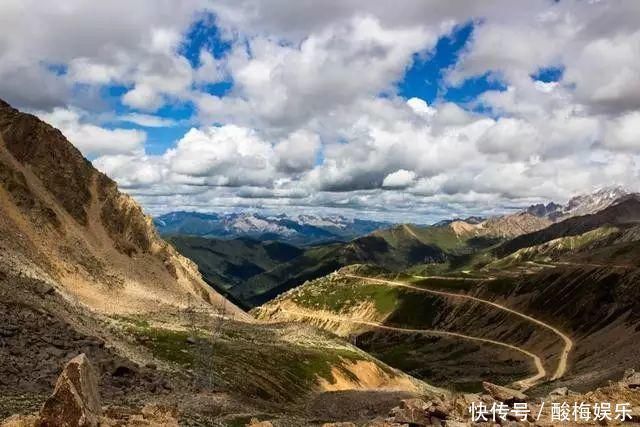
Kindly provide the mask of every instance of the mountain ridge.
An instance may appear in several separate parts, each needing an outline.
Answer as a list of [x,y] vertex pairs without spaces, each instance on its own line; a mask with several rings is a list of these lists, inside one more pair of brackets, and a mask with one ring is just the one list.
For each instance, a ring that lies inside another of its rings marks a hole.
[[[6,268],[19,268],[57,284],[59,289],[95,309],[104,311],[157,309],[154,298],[167,305],[180,305],[191,299],[205,305],[222,303],[222,298],[203,282],[194,263],[180,255],[157,234],[151,220],[130,197],[120,192],[115,182],[95,169],[59,131],[32,115],[20,112],[4,102],[0,105],[0,207],[2,213],[0,246],[8,249],[2,259]],[[114,304],[112,298],[119,295],[129,304]],[[243,317],[242,312],[229,304],[230,310]]]
[[300,245],[308,245],[338,241],[346,241],[369,233],[379,228],[386,227],[391,224],[384,222],[357,219],[351,219],[338,215],[328,216],[304,214],[290,216],[285,214],[275,215],[269,215],[248,212],[242,213],[205,213],[199,212],[177,211],[154,217],[154,223],[162,235],[174,235],[178,234],[206,237],[231,239],[239,237],[248,237],[260,240],[278,240],[288,243]]

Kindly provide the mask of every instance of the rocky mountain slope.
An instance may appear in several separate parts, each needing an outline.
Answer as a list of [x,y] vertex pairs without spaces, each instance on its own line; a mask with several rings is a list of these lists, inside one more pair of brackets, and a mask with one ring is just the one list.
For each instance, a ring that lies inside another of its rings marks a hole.
[[445,393],[380,362],[346,342],[303,325],[259,324],[209,287],[202,279],[194,263],[179,255],[174,248],[159,237],[151,221],[131,198],[119,192],[114,182],[93,168],[59,131],[31,116],[0,102],[0,361],[0,421],[11,414],[40,412],[63,366],[80,353],[86,354],[96,368],[104,414],[138,415],[147,404],[168,406],[180,425],[245,425],[254,415],[288,419],[289,425],[308,425],[319,419],[331,421],[348,417],[355,404],[337,409],[329,416],[322,411],[332,392],[348,393],[358,403],[360,394],[376,388],[377,401],[385,403],[367,414],[373,418],[378,410],[386,412],[402,398]]
[[[640,200],[637,195],[628,195],[618,199],[602,210],[593,214],[572,217],[544,228],[474,252],[463,266],[443,265],[437,274],[415,276],[415,269],[400,274],[373,266],[353,266],[295,288],[255,310],[259,317],[310,323],[356,339],[360,347],[393,366],[434,384],[474,391],[489,377],[508,382],[532,372],[532,356],[538,357],[551,384],[537,383],[534,393],[544,393],[551,387],[561,385],[584,391],[606,384],[607,380],[619,378],[625,369],[637,367],[640,361],[634,342],[640,339],[639,294],[636,284],[640,273]],[[493,341],[485,345],[472,344],[474,338]],[[416,233],[416,240],[435,236]]]
[[[0,269],[25,274],[53,283],[58,291],[71,298],[76,298],[93,309],[105,312],[137,312],[161,309],[163,305],[186,305],[188,299],[206,305],[222,303],[222,298],[203,282],[194,263],[183,257],[157,235],[151,220],[131,198],[119,192],[113,181],[93,168],[59,131],[31,115],[19,112],[2,101],[0,108]],[[245,315],[228,303],[229,310],[240,316]]]
[[566,219],[575,216],[580,216],[595,213],[608,207],[618,199],[630,193],[621,187],[605,187],[590,193],[577,195],[573,197],[564,205],[553,202],[546,204],[538,204],[530,206],[526,211],[531,214],[540,217],[544,217],[556,221]]
[[633,194],[615,200],[607,208],[592,214],[572,217],[532,233],[523,234],[501,245],[496,249],[496,253],[501,256],[509,254],[523,248],[542,244],[558,238],[564,238],[582,235],[588,232],[605,227],[615,227],[619,229],[631,229],[640,225],[640,196]]

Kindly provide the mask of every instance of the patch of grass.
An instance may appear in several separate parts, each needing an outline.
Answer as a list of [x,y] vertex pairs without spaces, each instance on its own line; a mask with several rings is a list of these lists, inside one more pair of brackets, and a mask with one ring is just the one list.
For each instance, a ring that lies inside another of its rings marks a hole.
[[332,384],[336,383],[331,370],[336,367],[353,380],[355,381],[358,379],[351,372],[343,367],[343,362],[354,362],[363,358],[356,353],[346,350],[341,350],[337,349],[329,352],[316,352],[307,354],[307,358],[299,363],[295,363],[290,366],[291,371],[298,377],[307,381],[311,381],[315,382],[316,378],[322,378]]
[[396,306],[397,302],[397,289],[391,287],[374,284],[361,284],[348,282],[332,283],[322,284],[311,284],[300,289],[292,298],[296,304],[313,309],[319,309],[337,312],[343,311],[351,306],[367,301],[373,302],[378,312],[382,314],[386,314],[392,312]]
[[620,231],[617,227],[602,227],[577,235],[557,238],[541,244],[523,248],[509,255],[494,261],[488,265],[489,268],[498,270],[516,267],[527,262],[536,262],[544,264],[558,258],[567,253],[572,253],[586,250],[593,245],[597,245],[605,242]]
[[397,308],[388,319],[387,324],[402,327],[421,329],[429,329],[433,327],[436,316],[446,308],[446,303],[441,297],[418,291],[403,289],[398,295],[398,301]]
[[117,316],[117,315],[113,317],[114,319],[134,326],[140,329],[149,329],[150,325],[148,321],[138,316]]
[[189,366],[193,364],[194,358],[194,353],[193,345],[187,342],[187,338],[189,337],[189,333],[185,331],[178,331],[156,328],[141,329],[144,335],[149,339],[148,344],[154,356],[160,359],[182,365]]
[[[156,328],[139,327],[131,323],[124,329],[150,350],[154,357],[173,364],[178,368],[188,369],[197,377],[202,366],[213,371],[214,386],[237,391],[249,396],[276,401],[293,401],[303,398],[315,389],[319,378],[334,384],[333,369],[338,367],[346,376],[353,376],[345,367],[346,363],[366,359],[363,355],[340,344],[316,337],[302,345],[280,340],[278,330],[271,326],[263,326],[253,325],[246,327],[240,324],[230,324],[222,328],[220,335],[213,337],[201,334],[189,342],[190,332]],[[210,358],[204,365],[202,357]]]
[[464,280],[464,278],[456,279],[455,278],[449,279],[431,278],[423,279],[413,278],[413,284],[419,287],[423,287],[427,289],[443,290],[448,291],[468,291],[478,284],[479,281],[473,280]]

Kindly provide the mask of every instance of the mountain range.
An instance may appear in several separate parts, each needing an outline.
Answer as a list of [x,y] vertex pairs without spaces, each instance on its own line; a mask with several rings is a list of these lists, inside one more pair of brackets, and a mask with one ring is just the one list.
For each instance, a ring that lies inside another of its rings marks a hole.
[[[447,220],[431,226],[377,224],[341,218],[233,216],[201,217],[196,221],[166,217],[160,227],[175,227],[166,242],[136,202],[99,171],[55,128],[0,101],[0,418],[3,426],[82,425],[133,425],[322,426],[470,425],[468,409],[471,403],[526,402],[535,410],[559,401],[593,403],[604,401],[629,403],[634,417],[640,414],[640,375],[631,369],[640,366],[637,344],[640,339],[640,196],[609,189],[573,199],[565,206],[546,204],[503,216]],[[183,224],[226,233],[223,239],[181,233]],[[282,241],[291,229],[305,246]]]
[[257,213],[223,213],[174,212],[156,217],[153,222],[162,235],[187,235],[228,239],[240,237],[245,237],[261,240],[275,240],[300,245],[310,245],[338,241],[347,241],[359,236],[367,234],[379,228],[388,227],[390,223],[359,219],[351,219],[340,215],[324,216],[305,214],[290,216],[283,214],[269,216]]
[[[403,268],[388,268],[377,262],[350,265],[292,288],[252,311],[259,318],[271,321],[302,322],[326,329],[359,342],[359,346],[387,363],[429,383],[465,392],[481,390],[488,372],[505,382],[522,383],[514,380],[531,372],[530,357],[538,357],[541,377],[531,377],[538,390],[552,390],[543,381],[552,381],[553,387],[565,386],[583,392],[606,385],[610,379],[622,377],[626,368],[640,365],[640,356],[634,343],[640,338],[640,295],[637,284],[640,273],[640,194],[626,194],[602,203],[601,193],[593,197],[581,197],[577,200],[595,201],[593,212],[571,216],[546,225],[532,223],[528,230],[509,227],[513,232],[508,238],[501,231],[489,233],[503,237],[486,245],[470,247],[469,241],[489,229],[481,223],[460,227],[460,240],[433,238],[448,227],[452,236],[456,221],[444,226],[412,230],[414,238],[439,244],[447,256],[444,262],[426,262]],[[459,338],[466,335],[471,342],[476,336],[516,351],[507,355],[497,351],[493,357],[484,353],[489,349]],[[516,217],[496,220],[513,224],[533,215],[525,212]],[[399,240],[409,240],[409,229]],[[362,326],[381,325],[375,328]]]
[[591,193],[581,194],[573,197],[564,205],[553,202],[546,204],[538,204],[530,206],[526,211],[531,214],[540,217],[546,217],[555,221],[574,216],[584,215],[597,212],[607,207],[613,203],[618,199],[628,194],[624,188],[616,186],[611,187],[605,187],[597,190]]
[[[295,247],[290,238],[288,243],[276,245],[272,242],[246,238],[223,240],[212,238],[195,237],[180,231],[203,230],[207,229],[203,223],[218,227],[226,223],[227,230],[238,224],[246,224],[247,218],[256,219],[255,214],[221,216],[201,214],[169,214],[156,219],[156,223],[164,222],[160,229],[177,231],[167,238],[184,255],[195,261],[207,282],[243,307],[259,305],[306,281],[315,279],[352,264],[374,264],[393,271],[400,271],[426,264],[445,265],[461,263],[480,250],[519,236],[544,229],[554,223],[578,214],[593,212],[607,206],[626,193],[621,189],[608,189],[572,198],[566,206],[553,203],[532,206],[520,212],[487,218],[473,217],[440,221],[432,226],[421,226],[410,224],[388,225],[345,242],[316,242],[318,232],[309,238],[315,245]],[[276,217],[279,222],[259,220],[260,225],[274,229],[290,219]],[[344,218],[335,218],[331,221],[323,220],[322,224],[342,224],[343,231],[358,220],[344,224]],[[280,238],[272,233],[255,231],[253,236]],[[317,217],[305,217],[306,222],[319,224]],[[369,222],[370,229],[380,224]],[[303,234],[297,234],[296,239],[303,239]],[[298,228],[308,230],[312,225]]]
[[[383,387],[396,388],[405,393],[433,393],[437,389],[389,367],[346,342],[327,334],[290,325],[262,324],[215,291],[202,278],[195,264],[160,237],[152,222],[132,198],[120,192],[115,182],[95,169],[57,129],[0,101],[0,361],[0,422],[1,426],[124,425],[185,425],[245,425],[247,414],[281,413],[283,417],[307,420],[317,416],[314,409],[291,416],[291,402],[313,402],[323,408],[326,392],[347,389],[359,393],[372,379]],[[390,402],[398,402],[395,392],[380,395]],[[282,259],[267,248],[264,255]]]

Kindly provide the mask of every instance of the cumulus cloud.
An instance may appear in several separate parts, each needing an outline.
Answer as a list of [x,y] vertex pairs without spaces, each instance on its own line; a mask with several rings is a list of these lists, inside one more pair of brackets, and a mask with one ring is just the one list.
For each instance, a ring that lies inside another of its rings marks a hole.
[[221,97],[203,95],[197,99],[201,116],[206,120],[223,122],[228,121],[263,127],[283,128],[288,131],[302,126],[337,108],[350,105],[364,96],[374,96],[389,88],[389,83],[400,78],[414,52],[432,46],[438,33],[419,26],[404,28],[386,28],[376,18],[356,16],[346,22],[334,23],[316,33],[312,33],[298,45],[285,44],[274,38],[257,36],[247,39],[248,48],[243,44],[236,46],[229,59],[228,66],[234,82],[234,90],[230,96]]
[[86,122],[82,112],[70,109],[55,108],[51,113],[35,112],[41,119],[60,129],[67,138],[87,157],[112,154],[128,153],[134,150],[141,149],[146,139],[146,135],[144,131],[129,129],[110,129]]
[[502,154],[513,160],[523,160],[538,152],[542,141],[537,131],[531,123],[520,119],[508,118],[501,118],[482,135],[478,142],[478,147],[482,152],[492,154]]
[[405,188],[412,184],[416,177],[415,172],[403,169],[397,171],[390,174],[385,177],[382,183],[382,187],[389,188]]
[[428,105],[427,102],[422,99],[416,97],[412,97],[407,101],[407,105],[417,114],[425,116],[432,116],[436,113],[436,109],[433,108]]
[[614,150],[629,151],[634,151],[637,153],[640,149],[640,111],[633,111],[608,122],[605,134],[603,140],[603,145]]
[[307,131],[301,130],[293,133],[275,146],[274,153],[278,160],[278,169],[286,173],[298,173],[309,170],[314,166],[321,144],[318,135]]
[[[404,1],[401,7],[384,0],[273,1],[237,0],[171,2],[141,1],[126,3],[126,15],[121,1],[93,4],[70,1],[63,6],[29,0],[4,2],[0,7],[0,96],[54,123],[105,171],[153,212],[184,208],[259,207],[274,209],[343,209],[384,218],[394,212],[414,220],[456,215],[494,213],[512,207],[549,199],[560,200],[601,185],[620,184],[636,190],[639,176],[640,57],[640,2],[531,1],[524,5],[510,0],[447,2]],[[445,69],[435,100],[398,96],[396,84],[417,58],[429,58],[437,40],[457,26],[471,23],[474,29],[457,62]],[[150,135],[178,122],[152,113],[174,102],[195,107],[195,118],[184,120],[194,127],[177,139],[165,153],[151,155],[144,151],[145,131],[104,127],[104,123],[151,128]],[[180,53],[191,24],[208,11],[230,49],[221,56],[204,46],[191,61]],[[462,103],[447,96],[450,86],[470,84],[467,79],[500,81],[501,90],[489,90]],[[107,121],[91,113],[108,105],[98,95],[111,84],[123,89],[114,97],[129,110]],[[542,81],[539,72],[550,67],[561,70],[556,81]],[[209,84],[224,81],[230,86],[224,95],[207,89]]]
[[164,156],[172,172],[184,176],[196,178],[198,183],[222,186],[257,185],[269,186],[273,176],[273,165],[274,161],[273,148],[270,144],[262,140],[251,130],[231,125],[219,127],[211,127],[203,129],[191,129],[177,144],[176,148],[169,150]]
[[94,85],[114,83],[133,87],[126,101],[136,108],[152,109],[160,106],[164,96],[187,96],[191,77],[191,69],[176,52],[182,36],[199,11],[205,6],[205,2],[197,0],[176,3],[145,1],[132,3],[119,0],[96,4],[70,0],[64,4],[46,2],[9,0],[0,4],[0,21],[3,31],[0,37],[0,93],[16,106],[46,111],[54,106],[65,106],[74,101],[76,94],[72,89],[76,83]]

